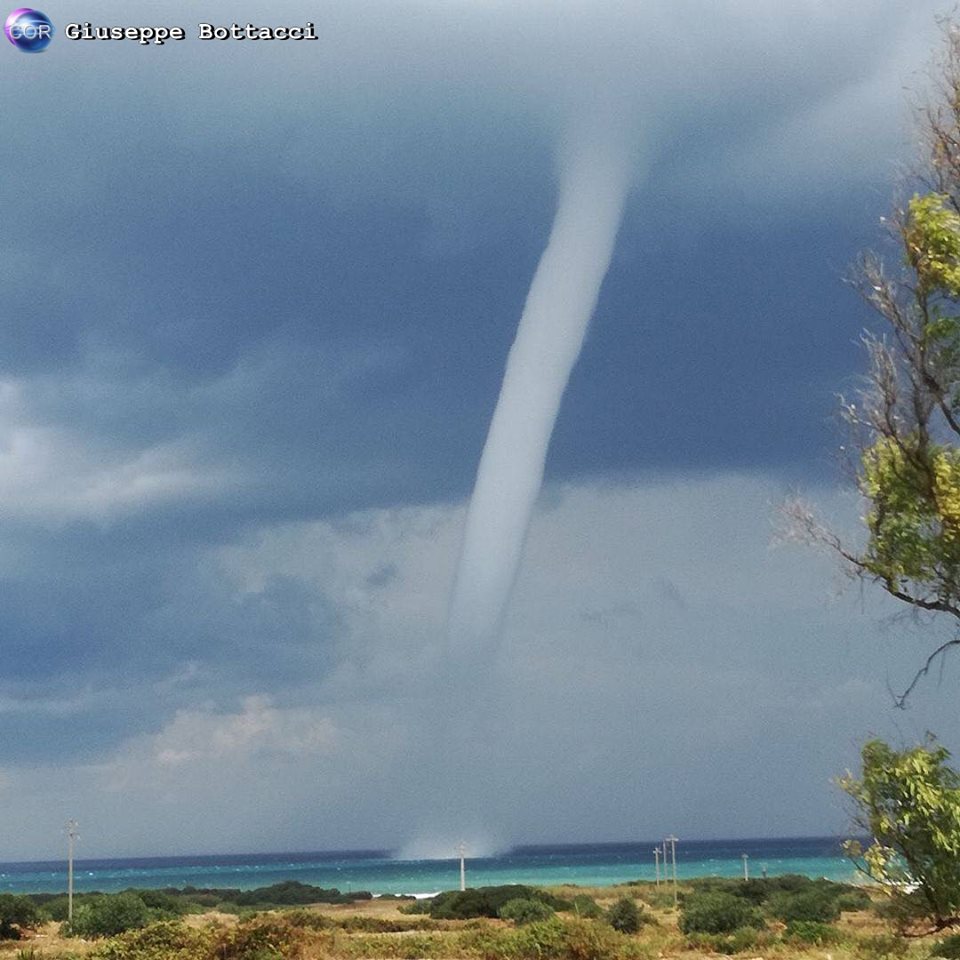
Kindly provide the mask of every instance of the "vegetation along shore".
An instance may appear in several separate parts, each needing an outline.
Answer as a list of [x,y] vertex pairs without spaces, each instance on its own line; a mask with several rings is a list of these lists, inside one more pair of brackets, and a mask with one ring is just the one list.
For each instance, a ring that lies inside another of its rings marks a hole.
[[70,922],[65,895],[0,895],[0,952],[15,960],[260,960],[419,960],[525,960],[652,960],[713,955],[831,960],[924,960],[929,957],[960,958],[960,936],[946,936],[910,907],[912,893],[788,875],[744,881],[712,877],[660,885],[643,881],[602,888],[567,886],[546,888],[512,885],[444,892],[432,898],[376,897],[364,892],[343,893],[293,881],[253,890],[191,888],[77,894]]

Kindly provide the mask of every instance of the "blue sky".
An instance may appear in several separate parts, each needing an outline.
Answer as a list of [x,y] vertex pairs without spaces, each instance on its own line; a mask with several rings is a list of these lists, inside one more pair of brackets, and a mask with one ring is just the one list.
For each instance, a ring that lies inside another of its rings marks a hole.
[[496,842],[842,832],[847,818],[830,778],[855,762],[858,743],[873,732],[910,742],[929,727],[955,746],[960,730],[948,705],[952,666],[918,692],[908,713],[893,713],[886,685],[901,686],[946,627],[908,622],[878,595],[842,584],[831,558],[772,542],[777,503],[798,488],[855,538],[858,510],[837,463],[836,397],[864,367],[857,337],[871,319],[841,279],[862,248],[873,245],[917,144],[909,106],[927,91],[940,5],[874,0],[834,3],[431,0],[300,4],[207,4],[209,22],[317,23],[317,43],[203,43],[193,38],[197,15],[177,3],[47,4],[53,23],[184,24],[191,39],[162,46],[57,40],[41,56],[0,48],[5,95],[0,228],[5,295],[0,333],[0,639],[0,791],[9,828],[0,859],[56,854],[63,820],[78,817],[88,855],[391,846],[430,838],[424,810],[452,804],[434,741],[457,708],[435,675],[467,498],[519,315],[554,213],[556,142],[577,118],[602,107],[638,138],[642,159],[596,314],[557,420],[543,490],[486,694],[469,708],[476,837]]

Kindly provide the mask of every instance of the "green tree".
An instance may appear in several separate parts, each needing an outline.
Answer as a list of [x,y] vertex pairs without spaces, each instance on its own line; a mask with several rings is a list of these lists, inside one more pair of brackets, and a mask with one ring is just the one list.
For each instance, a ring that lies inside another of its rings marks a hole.
[[960,774],[948,765],[950,753],[930,736],[925,744],[898,752],[880,740],[872,740],[862,748],[862,772],[859,779],[848,773],[839,783],[856,804],[856,824],[873,839],[865,849],[858,841],[847,842],[847,852],[867,874],[883,885],[895,900],[910,901],[940,928],[960,919]]
[[914,182],[916,192],[887,222],[900,264],[892,267],[880,255],[865,255],[856,271],[855,286],[884,322],[885,332],[863,336],[869,362],[864,388],[854,398],[842,399],[842,412],[850,427],[852,468],[866,505],[867,541],[863,548],[852,548],[815,519],[813,512],[799,502],[789,505],[793,534],[829,545],[844,558],[853,574],[876,583],[915,610],[954,617],[959,632],[931,653],[899,699],[901,705],[919,680],[948,648],[960,644],[960,31],[948,24],[945,30],[945,53],[940,68],[942,97],[919,114],[928,148]]

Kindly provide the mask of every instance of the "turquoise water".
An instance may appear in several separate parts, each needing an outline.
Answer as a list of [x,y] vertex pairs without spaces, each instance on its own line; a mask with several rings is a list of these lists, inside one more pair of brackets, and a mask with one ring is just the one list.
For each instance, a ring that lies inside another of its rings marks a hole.
[[[376,894],[415,894],[458,888],[460,864],[455,860],[401,860],[381,850],[325,853],[263,854],[103,860],[78,860],[75,864],[75,890],[112,892],[131,887],[159,888],[188,886],[250,889],[292,879],[342,891],[366,890]],[[642,843],[620,843],[516,847],[501,855],[467,860],[467,881],[470,886],[513,883],[544,885],[573,884],[599,887],[632,880],[654,880],[655,870],[653,851],[657,841]],[[794,873],[845,881],[858,880],[852,865],[842,855],[837,837],[760,840],[680,841],[676,848],[678,877],[743,875],[742,854],[747,853],[750,876]],[[0,892],[54,892],[66,889],[66,862],[0,863]]]

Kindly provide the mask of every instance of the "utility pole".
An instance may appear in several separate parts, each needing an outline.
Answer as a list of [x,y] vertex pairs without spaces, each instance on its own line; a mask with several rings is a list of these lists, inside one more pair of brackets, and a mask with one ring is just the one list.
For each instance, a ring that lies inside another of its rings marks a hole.
[[743,868],[744,880],[749,880],[749,870],[748,865],[749,855],[744,852],[741,856],[743,863]]
[[673,883],[674,889],[674,908],[677,909],[678,905],[678,892],[677,879],[676,856],[676,844],[679,838],[671,834],[664,841],[665,867],[666,869],[666,844],[669,843],[671,848],[672,860]]
[[659,846],[654,848],[655,862],[656,886],[660,887],[660,850]]
[[460,891],[466,891],[465,876],[465,844],[461,841],[458,848],[460,863]]
[[77,836],[77,832],[78,822],[74,819],[69,819],[66,825],[68,840],[68,923],[73,921],[73,897],[74,875],[73,863],[74,859],[74,847]]

